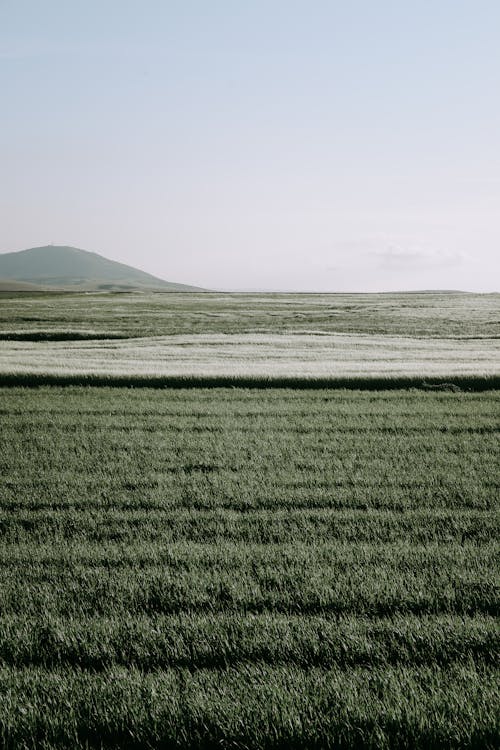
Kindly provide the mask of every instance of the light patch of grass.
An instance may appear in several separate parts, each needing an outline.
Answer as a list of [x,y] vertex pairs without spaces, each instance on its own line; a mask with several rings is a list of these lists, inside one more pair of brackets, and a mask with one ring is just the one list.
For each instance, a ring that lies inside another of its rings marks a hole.
[[262,334],[216,335],[200,335],[159,337],[106,342],[97,341],[63,342],[0,341],[0,374],[123,377],[132,376],[171,377],[342,378],[371,377],[375,378],[488,376],[500,374],[500,339],[480,340],[419,339],[399,337],[339,334],[335,335]]

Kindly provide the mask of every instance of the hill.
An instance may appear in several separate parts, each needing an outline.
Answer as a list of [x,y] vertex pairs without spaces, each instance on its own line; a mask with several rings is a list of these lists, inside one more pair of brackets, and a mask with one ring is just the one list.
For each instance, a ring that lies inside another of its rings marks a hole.
[[43,287],[35,284],[9,279],[0,278],[0,292],[29,292],[50,291],[49,287]]
[[69,289],[85,291],[127,291],[139,289],[166,291],[204,291],[197,287],[166,281],[128,265],[107,259],[99,254],[68,246],[55,246],[51,245],[32,248],[16,252],[0,254],[0,270],[1,288],[6,288],[14,282],[48,288]]

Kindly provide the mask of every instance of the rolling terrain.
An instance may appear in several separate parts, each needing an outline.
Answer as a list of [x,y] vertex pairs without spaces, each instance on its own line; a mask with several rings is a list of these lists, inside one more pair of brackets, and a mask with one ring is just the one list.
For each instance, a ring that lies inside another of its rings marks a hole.
[[499,740],[499,494],[498,439],[500,427],[498,295],[435,294],[355,295],[89,294],[6,292],[0,296],[0,670],[0,745],[8,750],[23,748],[232,750],[393,749],[496,750]]
[[194,294],[63,294],[20,295],[0,294],[0,379],[4,382],[52,382],[73,377],[73,382],[117,382],[135,384],[145,381],[172,382],[172,378],[244,380],[322,379],[326,382],[372,379],[394,383],[398,378],[408,381],[474,379],[489,383],[500,374],[499,295],[472,295],[457,293],[374,295],[232,295],[212,293]]

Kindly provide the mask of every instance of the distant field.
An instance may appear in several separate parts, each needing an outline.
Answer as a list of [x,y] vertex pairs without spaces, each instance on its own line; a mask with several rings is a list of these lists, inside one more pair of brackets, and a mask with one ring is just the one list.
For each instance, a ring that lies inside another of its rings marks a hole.
[[358,295],[228,295],[210,294],[36,295],[0,295],[0,382],[8,375],[19,376],[19,382],[29,382],[29,376],[75,376],[115,378],[139,377],[306,378],[458,378],[462,377],[489,378],[500,375],[500,295],[446,294]]
[[480,339],[460,341],[434,338],[423,339],[355,334],[318,335],[314,334],[222,334],[214,335],[192,335],[101,341],[48,341],[42,342],[0,341],[1,364],[0,373],[104,376],[115,377],[139,376],[148,377],[174,376],[197,377],[269,377],[273,378],[384,377],[390,378],[424,376],[430,377],[479,376],[500,375],[500,339]]
[[499,740],[499,537],[498,391],[475,393],[396,391],[198,389],[54,388],[0,390],[0,570],[0,734],[2,747],[239,748],[496,748]]
[[103,335],[112,334],[133,337],[166,336],[182,334],[323,333],[356,333],[421,337],[496,338],[500,336],[500,294],[429,293],[373,294],[157,294],[138,293],[132,294],[27,294],[2,293],[0,297],[0,333],[49,331],[63,333],[80,332]]

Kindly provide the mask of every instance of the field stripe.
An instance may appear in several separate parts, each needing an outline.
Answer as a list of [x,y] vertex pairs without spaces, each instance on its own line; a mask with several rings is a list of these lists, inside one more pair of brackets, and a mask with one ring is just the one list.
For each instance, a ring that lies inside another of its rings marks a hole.
[[423,390],[441,389],[448,390],[455,388],[475,392],[500,389],[500,374],[496,374],[500,367],[497,363],[493,368],[493,372],[486,374],[458,374],[453,372],[435,373],[428,375],[360,376],[353,374],[348,377],[330,376],[316,376],[302,377],[278,376],[216,375],[136,375],[83,373],[76,374],[29,372],[0,372],[0,387],[6,387],[75,386],[178,389],[225,388],[267,389],[272,388],[301,390],[322,389],[334,389],[380,391],[417,388]]

